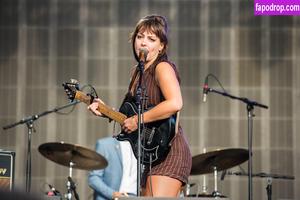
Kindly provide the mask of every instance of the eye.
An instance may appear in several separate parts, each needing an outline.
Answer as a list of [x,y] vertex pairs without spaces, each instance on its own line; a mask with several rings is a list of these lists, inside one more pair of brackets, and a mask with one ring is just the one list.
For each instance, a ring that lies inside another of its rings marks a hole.
[[154,37],[150,37],[152,36],[148,37],[149,40],[153,42],[157,41],[156,40],[156,38]]
[[135,37],[138,39],[141,39],[143,36],[139,34]]

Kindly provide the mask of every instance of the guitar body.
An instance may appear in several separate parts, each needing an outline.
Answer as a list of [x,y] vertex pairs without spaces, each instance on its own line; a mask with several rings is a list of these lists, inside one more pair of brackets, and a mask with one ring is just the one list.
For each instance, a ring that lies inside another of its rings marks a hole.
[[[170,148],[170,142],[174,137],[175,133],[176,119],[176,115],[174,115],[169,118],[150,123],[144,124],[141,125],[141,154],[142,152],[141,162],[145,165],[152,163],[152,164],[156,164],[164,160],[169,152]],[[122,141],[126,140],[130,142],[134,154],[137,159],[138,157],[138,130],[137,130],[129,134],[123,131],[116,136],[116,140]],[[137,106],[133,103],[125,101],[122,105],[119,111],[129,117],[136,115],[138,111]]]

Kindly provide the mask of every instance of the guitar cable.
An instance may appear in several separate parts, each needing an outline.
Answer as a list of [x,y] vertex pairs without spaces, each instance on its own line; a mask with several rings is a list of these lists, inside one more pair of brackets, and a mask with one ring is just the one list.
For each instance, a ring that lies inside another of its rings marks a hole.
[[73,112],[77,104],[77,103],[73,105],[70,111],[66,112],[55,111],[56,114],[63,115],[67,115]]
[[85,84],[87,85],[82,86],[81,91],[84,91],[85,88],[88,88],[89,90],[90,91],[86,93],[94,99],[99,97],[98,96],[98,95],[95,88],[91,85],[89,84]]
[[150,153],[150,161],[149,170],[149,174],[150,180],[149,178],[150,186],[150,193],[153,198],[154,194],[153,196],[152,183],[152,176],[151,178],[152,172],[152,156]]
[[[81,91],[85,91],[83,90],[88,87],[90,91],[89,93],[88,91],[88,95],[92,97],[93,98],[98,98],[98,95],[95,89],[92,85],[89,84],[85,85],[82,86],[80,90],[79,85],[79,83],[77,83],[77,85],[76,89]],[[78,104],[74,104],[74,106],[72,106],[72,109],[70,111],[66,112],[55,111],[55,113],[62,115],[67,115],[73,112],[75,108],[75,106]]]
[[[89,96],[91,96],[93,98],[98,98],[98,95],[95,89],[92,85],[88,84],[87,85],[83,85],[80,90],[78,85],[78,88],[75,89],[77,89],[81,91],[82,91],[86,88],[88,87],[90,90],[89,94],[88,92]],[[56,114],[63,115],[67,115],[73,112],[77,104],[74,104],[72,107],[72,109],[70,111],[66,112],[55,111]]]

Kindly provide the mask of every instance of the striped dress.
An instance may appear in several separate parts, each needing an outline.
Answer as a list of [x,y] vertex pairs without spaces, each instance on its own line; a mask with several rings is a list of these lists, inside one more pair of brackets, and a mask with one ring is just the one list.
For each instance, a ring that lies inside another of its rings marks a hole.
[[[192,159],[188,143],[181,127],[179,123],[178,133],[174,137],[172,141],[170,151],[167,156],[165,160],[158,164],[154,166],[152,166],[151,175],[159,175],[166,176],[180,180],[183,184],[187,183],[191,168],[192,163]],[[142,84],[146,89],[146,93],[148,97],[147,105],[152,107],[160,103],[164,98],[159,87],[155,78],[155,66],[151,66],[143,73],[143,80]],[[133,75],[132,80],[129,86],[129,91],[126,97],[132,98],[132,94],[135,94],[139,77],[138,73],[135,71]],[[142,181],[142,186],[145,186],[146,177],[149,176],[149,167],[146,166],[143,176]],[[168,62],[172,66],[176,73],[179,81],[178,73],[176,68],[174,64]]]

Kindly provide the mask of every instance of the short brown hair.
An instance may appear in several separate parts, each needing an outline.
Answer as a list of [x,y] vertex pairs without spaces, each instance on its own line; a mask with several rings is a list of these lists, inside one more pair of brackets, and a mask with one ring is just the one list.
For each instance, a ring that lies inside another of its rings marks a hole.
[[140,19],[136,25],[135,29],[131,34],[131,39],[133,51],[135,58],[138,62],[138,54],[137,56],[134,47],[135,39],[138,33],[141,31],[147,30],[155,34],[160,40],[164,45],[164,47],[160,53],[160,56],[158,57],[165,56],[166,54],[167,47],[168,45],[168,27],[166,18],[162,16],[158,15],[148,15]]

